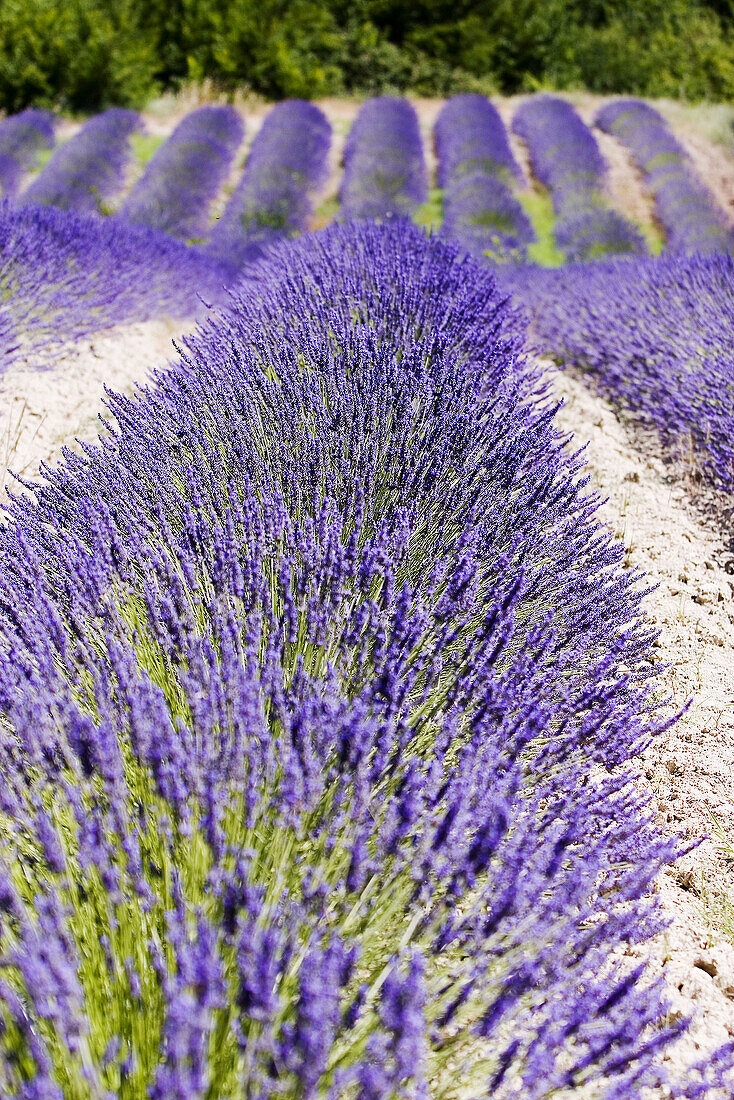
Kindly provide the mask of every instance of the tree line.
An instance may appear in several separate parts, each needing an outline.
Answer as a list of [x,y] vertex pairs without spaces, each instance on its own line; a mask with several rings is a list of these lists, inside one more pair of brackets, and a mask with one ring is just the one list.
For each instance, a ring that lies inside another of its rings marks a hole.
[[0,108],[11,113],[31,104],[86,112],[110,105],[139,106],[159,92],[206,80],[225,94],[240,89],[273,98],[404,92],[441,96],[463,91],[514,93],[546,87],[565,89],[584,87],[594,92],[721,100],[734,97],[734,0],[2,0],[0,7]]

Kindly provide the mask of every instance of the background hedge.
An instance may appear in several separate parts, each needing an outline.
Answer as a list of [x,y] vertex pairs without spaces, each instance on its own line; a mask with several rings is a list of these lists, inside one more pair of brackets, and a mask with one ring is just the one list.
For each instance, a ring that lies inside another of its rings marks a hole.
[[595,92],[724,100],[734,95],[734,0],[349,0],[4,0],[0,6],[0,108],[14,112],[30,104],[92,111],[109,105],[140,106],[149,96],[189,81],[209,80],[224,92],[243,87],[269,98],[304,97],[411,90],[420,94],[441,96],[464,89],[512,93],[549,85],[559,89],[583,86]]

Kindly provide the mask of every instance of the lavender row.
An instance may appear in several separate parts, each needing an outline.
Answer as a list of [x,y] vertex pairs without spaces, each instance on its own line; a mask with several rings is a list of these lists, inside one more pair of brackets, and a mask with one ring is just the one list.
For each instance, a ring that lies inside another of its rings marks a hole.
[[669,256],[658,260],[644,259],[549,271],[526,269],[502,273],[503,284],[515,292],[533,317],[534,343],[540,351],[591,371],[602,389],[621,406],[632,411],[657,429],[665,445],[678,455],[692,452],[701,475],[715,487],[734,491],[734,260],[729,254],[704,257]]
[[521,178],[521,172],[511,151],[503,121],[486,96],[468,94],[457,96],[447,101],[439,114],[434,127],[434,141],[437,160],[437,183],[443,190],[443,234],[458,242],[473,256],[481,257],[523,259],[527,245],[536,239],[530,221],[512,192],[510,183]]
[[377,97],[364,102],[351,128],[343,152],[343,174],[339,194],[342,218],[383,218],[393,216],[408,217],[416,206],[426,201],[428,194],[427,174],[419,125],[415,110],[407,100],[391,97]]
[[558,98],[544,95],[531,98],[521,105],[513,119],[513,129],[527,144],[535,177],[550,191],[556,217],[555,236],[558,247],[571,262],[593,260],[611,253],[645,253],[644,241],[637,229],[624,217],[608,208],[603,193],[603,184],[606,166],[594,136],[570,104]]
[[150,226],[185,240],[205,237],[208,233],[210,207],[225,181],[234,157],[243,139],[244,129],[240,116],[234,108],[223,106],[205,106],[188,114],[178,125],[169,138],[159,149],[121,207],[118,215],[127,221]]
[[621,140],[631,152],[654,196],[657,217],[666,232],[668,251],[705,253],[734,251],[734,231],[714,198],[698,176],[685,150],[673,135],[661,115],[649,105],[637,100],[618,100],[608,104],[597,114],[596,125]]
[[446,188],[455,177],[476,172],[499,178],[507,182],[522,182],[522,173],[511,150],[505,126],[497,110],[485,96],[474,94],[462,94],[447,100],[439,113],[434,126],[434,141],[437,158],[437,182],[439,187]]
[[0,197],[6,198],[14,196],[24,174],[35,167],[40,153],[45,149],[51,149],[55,142],[55,118],[50,112],[31,108],[0,121]]
[[80,131],[57,149],[44,169],[19,198],[19,202],[56,207],[81,213],[104,212],[106,204],[123,188],[125,169],[130,157],[129,136],[142,125],[136,112],[114,107],[89,120]]
[[[660,838],[623,765],[655,727],[651,635],[641,619],[639,587],[578,483],[578,472],[536,395],[540,380],[518,355],[514,321],[488,270],[408,224],[341,226],[274,248],[219,315],[192,338],[180,363],[137,399],[111,398],[118,431],[101,446],[46,473],[34,500],[17,500],[0,539],[0,797],[3,816],[0,1073],[8,1091],[25,1097],[120,1094],[135,1100],[240,1095],[279,1097],[443,1095],[460,1080],[470,1094],[530,1100],[594,1091],[634,1100],[661,1077],[654,1064],[684,1024],[667,1025],[661,987],[625,960],[621,944],[646,940],[662,923],[657,905],[644,896],[673,844]],[[704,1088],[673,1082],[674,1096],[703,1097]]]
[[324,184],[328,174],[328,154],[331,138],[331,127],[323,112],[313,104],[299,99],[278,103],[269,113],[253,142],[244,172],[220,219],[213,228],[208,249],[215,256],[237,268],[247,260],[260,255],[264,247],[283,237],[291,237],[306,229],[312,208],[311,193]]
[[208,257],[154,230],[125,224],[120,221],[70,213],[50,207],[13,206],[8,199],[0,205],[0,298],[4,320],[0,320],[0,372],[19,356],[41,365],[59,345],[119,323],[145,320],[167,314],[187,318],[201,312],[201,294],[209,301],[223,298],[222,287],[228,273]]

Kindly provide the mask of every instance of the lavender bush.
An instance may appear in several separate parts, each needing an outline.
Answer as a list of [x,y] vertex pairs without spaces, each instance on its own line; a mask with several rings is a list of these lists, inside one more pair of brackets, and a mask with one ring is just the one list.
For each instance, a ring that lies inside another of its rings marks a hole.
[[112,108],[90,119],[79,132],[58,148],[44,169],[19,198],[22,203],[57,207],[82,213],[104,212],[106,205],[123,186],[125,169],[130,156],[129,135],[141,126],[141,121],[136,112],[119,108]]
[[313,104],[300,100],[289,100],[273,107],[255,138],[242,176],[219,220],[213,228],[208,249],[212,254],[236,268],[260,255],[264,247],[283,237],[295,236],[306,228],[311,211],[311,193],[324,184],[328,173],[328,154],[331,138],[331,127],[323,112]]
[[426,201],[428,194],[427,175],[418,120],[414,109],[407,100],[387,96],[369,99],[361,108],[352,126],[343,150],[343,174],[339,194],[342,218],[382,218],[392,216],[409,216],[416,206]]
[[641,619],[637,578],[620,568],[622,551],[600,527],[540,396],[538,378],[518,355],[514,322],[488,271],[407,224],[339,226],[273,250],[234,294],[228,309],[192,338],[180,363],[136,399],[111,397],[115,435],[45,474],[33,500],[16,500],[0,540],[0,658],[3,962],[0,1070],[6,1093],[26,1097],[375,1097],[454,1096],[456,1084],[495,1098],[568,1096],[595,1082],[606,1099],[638,1097],[660,1051],[682,1025],[665,1028],[659,989],[613,952],[659,928],[660,912],[643,895],[672,844],[660,840],[623,766],[657,722],[649,630]]
[[534,175],[550,191],[557,220],[554,234],[559,248],[571,262],[591,260],[613,253],[644,253],[644,241],[636,228],[618,213],[607,208],[602,189],[606,166],[594,136],[570,104],[558,98],[542,95],[530,98],[521,105],[513,119],[513,130],[527,143]]
[[235,154],[242,141],[244,129],[240,116],[234,108],[223,106],[204,106],[188,114],[178,125],[170,137],[158,150],[120,209],[119,215],[127,221],[150,226],[185,240],[206,237],[209,226],[209,209],[226,178]]
[[698,176],[685,150],[670,131],[661,115],[647,104],[636,100],[617,100],[606,105],[597,115],[596,125],[621,140],[631,152],[655,198],[656,215],[665,231],[668,251],[707,253],[734,251],[734,231],[713,197]]
[[0,204],[0,302],[6,321],[0,320],[0,370],[6,369],[17,356],[43,366],[61,343],[80,338],[118,323],[144,320],[166,314],[188,318],[202,311],[202,295],[208,302],[223,297],[222,286],[230,273],[208,257],[154,230],[49,208],[29,206],[16,207],[6,200]]
[[458,242],[471,254],[479,258],[488,254],[494,259],[524,259],[526,245],[536,239],[529,219],[512,192],[510,183],[521,178],[521,173],[511,151],[504,125],[497,111],[485,96],[467,94],[453,97],[444,104],[434,126],[434,141],[437,160],[437,182],[443,189],[443,234]]
[[13,197],[24,174],[36,166],[38,155],[42,150],[52,148],[55,141],[55,120],[51,112],[35,109],[28,109],[0,121],[0,197]]
[[658,430],[664,443],[678,455],[693,450],[699,472],[716,487],[734,490],[734,259],[728,255],[704,257],[670,257],[567,267],[554,271],[526,268],[502,272],[502,283],[523,302],[533,318],[533,342],[537,350],[590,370],[608,396]]

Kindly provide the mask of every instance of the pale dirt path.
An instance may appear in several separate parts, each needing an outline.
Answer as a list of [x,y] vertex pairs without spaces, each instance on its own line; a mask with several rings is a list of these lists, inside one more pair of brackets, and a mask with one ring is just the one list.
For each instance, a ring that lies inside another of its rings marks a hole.
[[[314,202],[314,208],[324,202],[337,199],[342,175],[342,155],[348,133],[361,105],[357,100],[328,99],[319,101],[318,105],[325,114],[332,127],[332,138],[329,153],[329,174],[326,184]],[[329,220],[320,218],[314,221],[312,228],[319,228]]]
[[440,99],[417,99],[412,101],[418,118],[423,142],[423,147],[429,181],[429,186],[434,187],[436,183],[437,158],[435,154],[433,138],[433,128],[437,117],[445,101]]
[[179,320],[164,319],[115,328],[59,352],[52,370],[39,370],[17,363],[0,377],[0,472],[2,479],[0,502],[7,499],[5,490],[19,491],[10,472],[26,477],[35,477],[41,462],[57,463],[63,445],[80,450],[75,440],[94,441],[99,435],[99,414],[103,412],[104,385],[119,392],[132,393],[136,384],[146,382],[150,369],[173,359],[176,352],[171,341],[185,330],[186,323]]
[[651,583],[659,587],[644,600],[647,613],[660,631],[659,658],[670,665],[662,680],[678,709],[692,698],[691,708],[646,754],[639,769],[641,785],[652,795],[661,827],[694,841],[709,835],[696,850],[660,876],[656,888],[672,924],[668,931],[644,949],[654,972],[665,974],[675,1015],[694,1016],[693,1027],[669,1054],[670,1067],[681,1068],[701,1059],[734,1036],[734,950],[711,902],[732,906],[734,875],[712,831],[716,818],[734,843],[734,793],[731,786],[734,761],[734,599],[721,540],[694,513],[683,486],[657,456],[652,438],[649,455],[639,450],[639,432],[634,439],[606,401],[591,390],[588,380],[553,370],[554,389],[566,402],[558,417],[561,428],[574,433],[573,450],[590,441],[585,457],[592,488],[609,500],[600,508],[600,518],[626,543],[628,563],[643,570]]
[[[614,137],[598,129],[593,129],[593,133],[608,167],[604,181],[604,190],[611,206],[627,217],[640,224],[655,223],[654,199],[626,148]],[[591,119],[585,119],[590,126]]]

